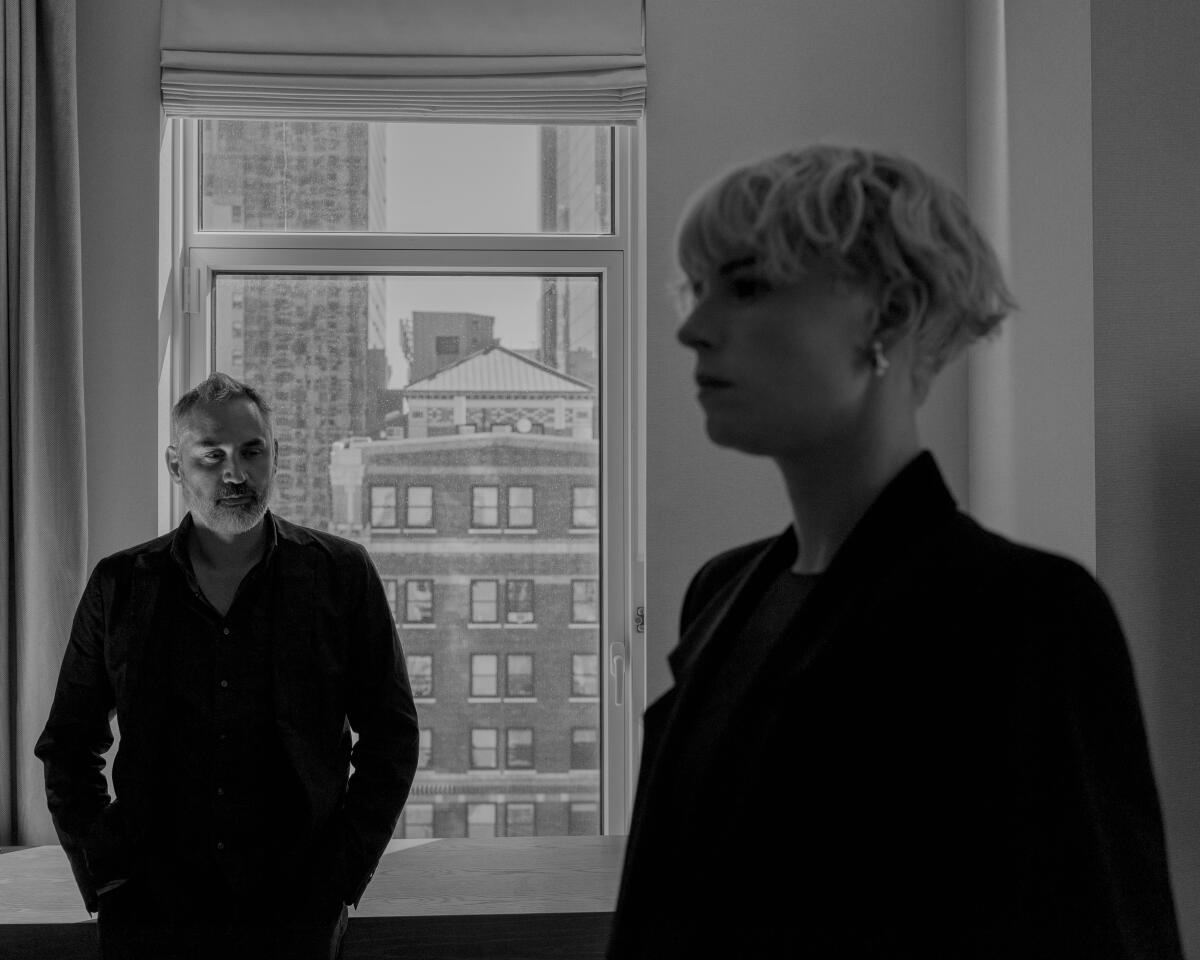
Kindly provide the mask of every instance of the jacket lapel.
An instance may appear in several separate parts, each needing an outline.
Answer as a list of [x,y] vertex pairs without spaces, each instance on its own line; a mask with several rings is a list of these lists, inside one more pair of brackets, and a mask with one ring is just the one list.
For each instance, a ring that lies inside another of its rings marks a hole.
[[667,658],[676,682],[693,667],[718,636],[730,629],[739,629],[750,606],[765,584],[795,552],[794,530],[790,527],[769,542],[754,556],[732,582],[720,590],[690,626]]

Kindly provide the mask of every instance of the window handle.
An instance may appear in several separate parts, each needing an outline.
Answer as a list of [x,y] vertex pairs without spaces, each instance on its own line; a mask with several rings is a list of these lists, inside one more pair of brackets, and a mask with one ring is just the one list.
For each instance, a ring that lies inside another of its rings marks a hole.
[[617,641],[610,644],[610,673],[614,680],[614,704],[621,707],[624,702],[624,691],[626,668],[626,644],[622,641]]

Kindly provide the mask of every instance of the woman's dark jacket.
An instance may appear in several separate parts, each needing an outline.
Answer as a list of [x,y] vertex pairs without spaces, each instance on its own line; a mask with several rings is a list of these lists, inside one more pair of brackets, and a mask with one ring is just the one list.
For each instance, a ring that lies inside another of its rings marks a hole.
[[[1015,960],[1178,960],[1182,957],[1167,869],[1162,820],[1135,683],[1123,634],[1108,598],[1089,572],[1070,560],[1009,542],[959,513],[931,455],[923,453],[901,471],[864,515],[751,680],[724,727],[700,741],[689,732],[723,684],[721,646],[739,631],[764,584],[795,560],[793,531],[714,557],[696,575],[684,601],[681,642],[669,657],[676,684],[645,713],[642,762],[609,957],[1011,958]],[[689,788],[676,789],[685,770]]]

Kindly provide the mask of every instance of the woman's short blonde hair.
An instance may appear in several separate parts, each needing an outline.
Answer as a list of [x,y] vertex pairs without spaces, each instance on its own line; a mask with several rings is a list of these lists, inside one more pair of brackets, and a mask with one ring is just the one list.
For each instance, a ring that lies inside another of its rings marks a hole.
[[752,257],[762,277],[777,286],[796,282],[818,269],[876,297],[882,326],[914,324],[921,365],[930,376],[972,341],[990,333],[1016,305],[1007,288],[994,251],[969,218],[964,202],[955,192],[908,159],[862,149],[820,145],[784,153],[734,169],[695,194],[677,229],[676,256],[689,284],[716,276],[725,264]]

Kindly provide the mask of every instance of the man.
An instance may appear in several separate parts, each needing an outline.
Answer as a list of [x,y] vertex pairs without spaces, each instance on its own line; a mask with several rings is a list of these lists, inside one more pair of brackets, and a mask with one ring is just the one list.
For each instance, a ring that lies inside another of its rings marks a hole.
[[[343,539],[289,523],[267,510],[279,454],[267,405],[253,388],[216,372],[175,404],[165,464],[189,511],[175,531],[100,561],[79,604],[48,722],[34,752],[45,764],[49,809],[89,911],[97,911],[104,957],[333,957],[338,953],[349,903],[357,905],[402,810],[417,763],[419,726],[388,598],[365,550]],[[102,770],[115,709],[121,733],[110,800]]]

